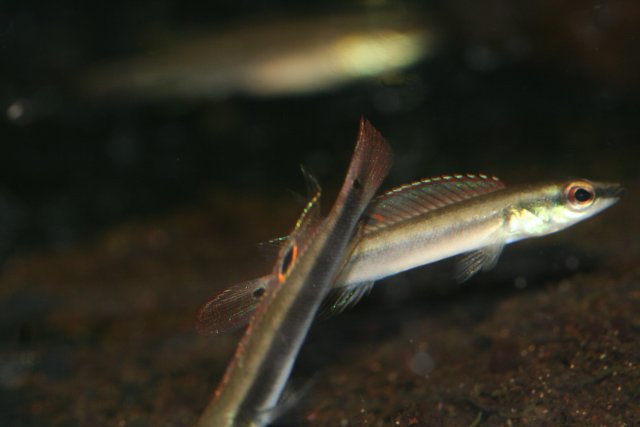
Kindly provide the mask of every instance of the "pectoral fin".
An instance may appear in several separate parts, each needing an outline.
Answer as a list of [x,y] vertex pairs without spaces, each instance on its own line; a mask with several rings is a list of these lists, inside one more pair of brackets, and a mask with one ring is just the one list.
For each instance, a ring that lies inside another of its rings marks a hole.
[[368,281],[355,284],[345,287],[333,288],[327,297],[326,297],[320,310],[322,317],[329,317],[338,314],[355,305],[365,296],[369,294],[375,282],[373,281]]
[[496,264],[505,244],[501,243],[482,248],[478,250],[466,253],[460,259],[456,267],[456,278],[459,283],[461,283],[467,280],[480,270],[487,271],[493,268]]

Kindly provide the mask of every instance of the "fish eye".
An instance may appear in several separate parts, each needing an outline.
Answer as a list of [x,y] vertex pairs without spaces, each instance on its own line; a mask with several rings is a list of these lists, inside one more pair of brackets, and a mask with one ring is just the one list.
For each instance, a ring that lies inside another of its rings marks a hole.
[[583,188],[577,188],[573,194],[576,201],[583,203],[587,202],[593,197],[592,193],[587,190]]
[[293,263],[297,257],[297,250],[298,248],[296,244],[292,244],[294,245],[289,246],[283,256],[281,264],[278,273],[278,277],[279,281],[283,281],[288,273]]
[[573,182],[567,185],[565,189],[565,194],[568,201],[571,206],[578,209],[587,207],[591,205],[595,198],[595,191],[593,187],[590,183],[583,181]]

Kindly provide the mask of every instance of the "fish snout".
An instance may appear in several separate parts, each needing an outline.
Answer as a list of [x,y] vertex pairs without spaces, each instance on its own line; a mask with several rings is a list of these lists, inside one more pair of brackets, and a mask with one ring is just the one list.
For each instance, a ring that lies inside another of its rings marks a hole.
[[614,199],[614,202],[618,200],[623,196],[626,191],[619,183],[599,183],[596,188],[596,193],[597,197],[607,199]]

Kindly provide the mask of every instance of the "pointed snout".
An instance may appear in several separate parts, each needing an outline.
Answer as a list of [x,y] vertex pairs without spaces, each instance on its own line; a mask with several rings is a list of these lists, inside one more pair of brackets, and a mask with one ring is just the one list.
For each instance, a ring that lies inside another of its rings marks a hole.
[[617,201],[622,197],[626,190],[618,183],[594,183],[596,190],[596,195],[598,198],[609,199],[613,202]]

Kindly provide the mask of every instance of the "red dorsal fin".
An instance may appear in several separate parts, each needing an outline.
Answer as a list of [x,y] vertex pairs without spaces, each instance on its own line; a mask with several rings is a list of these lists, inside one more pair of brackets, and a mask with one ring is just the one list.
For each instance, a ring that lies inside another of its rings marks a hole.
[[423,180],[397,187],[377,197],[372,203],[367,213],[367,221],[364,231],[365,235],[378,229],[455,203],[499,190],[506,186],[497,177],[480,174],[456,174],[436,177]]

